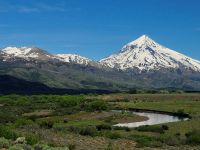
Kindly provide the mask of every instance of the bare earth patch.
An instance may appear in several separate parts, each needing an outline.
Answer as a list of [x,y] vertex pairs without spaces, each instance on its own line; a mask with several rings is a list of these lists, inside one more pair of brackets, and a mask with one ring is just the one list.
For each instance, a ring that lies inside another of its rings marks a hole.
[[25,117],[31,116],[35,116],[44,117],[49,116],[52,112],[52,110],[36,110],[36,111],[29,113],[25,113],[21,116],[27,116]]

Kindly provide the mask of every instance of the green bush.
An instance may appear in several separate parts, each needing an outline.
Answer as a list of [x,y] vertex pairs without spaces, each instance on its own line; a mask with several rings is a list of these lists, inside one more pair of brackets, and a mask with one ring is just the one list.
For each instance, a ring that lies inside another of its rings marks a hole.
[[111,130],[112,129],[111,125],[107,124],[99,124],[101,125],[97,125],[96,128],[98,131],[105,130]]
[[80,135],[89,136],[93,136],[97,135],[97,133],[96,128],[92,127],[84,127],[80,129],[79,133]]
[[26,135],[27,144],[32,145],[36,144],[40,141],[40,137],[38,135],[29,133],[29,134]]
[[35,120],[41,117],[36,115],[32,115],[30,116],[25,117],[29,120],[32,120],[33,122],[37,121]]
[[9,140],[8,140],[3,137],[1,137],[0,140],[0,149],[4,148],[8,149],[6,148],[9,148],[10,143]]
[[136,128],[136,130],[144,132],[153,132],[160,133],[164,133],[164,131],[163,127],[159,126],[152,126],[144,125],[146,126],[141,126]]
[[38,123],[41,128],[45,128],[50,129],[53,127],[54,123],[53,121],[49,120],[42,120],[38,122]]
[[68,96],[70,95],[66,96],[65,96],[57,98],[57,100],[55,101],[59,102],[61,107],[73,107],[81,104],[84,100],[83,96],[76,96],[78,95],[74,96]]
[[97,135],[97,131],[95,127],[90,126],[84,127],[78,127],[70,126],[69,128],[68,126],[68,131],[82,135],[87,136],[96,136]]
[[97,111],[108,110],[108,104],[106,102],[99,100],[95,101],[94,101],[90,103],[89,102],[88,109],[90,111]]
[[121,134],[117,132],[109,132],[109,134],[108,132],[106,136],[111,139],[117,139],[121,138]]
[[158,141],[158,140],[154,138],[149,136],[139,135],[131,135],[130,138],[138,143],[137,144],[136,146],[139,147],[159,147],[163,144],[162,143]]
[[181,116],[182,115],[186,114],[185,113],[184,109],[181,109],[177,110],[176,114]]
[[0,137],[5,137],[7,139],[11,139],[15,140],[17,138],[17,134],[9,127],[8,127],[1,125],[0,126]]
[[61,107],[72,107],[78,105],[79,101],[73,100],[74,99],[70,100],[64,100],[60,102]]
[[193,130],[195,131],[192,131],[186,134],[187,140],[186,138],[186,142],[187,144],[196,145],[200,145],[200,131]]
[[163,130],[168,130],[170,128],[166,125],[162,125]]

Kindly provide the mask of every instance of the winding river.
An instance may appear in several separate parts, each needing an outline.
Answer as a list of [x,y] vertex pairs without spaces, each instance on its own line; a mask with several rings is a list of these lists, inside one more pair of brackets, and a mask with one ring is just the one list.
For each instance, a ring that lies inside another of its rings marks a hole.
[[[129,123],[119,123],[113,126],[127,127],[131,128],[147,125],[153,125],[165,123],[181,121],[190,119],[186,117],[181,117],[172,115],[164,114],[152,112],[143,112],[127,111],[137,115],[142,116],[148,117],[149,119],[145,121]],[[122,111],[118,111],[116,112],[120,112]]]

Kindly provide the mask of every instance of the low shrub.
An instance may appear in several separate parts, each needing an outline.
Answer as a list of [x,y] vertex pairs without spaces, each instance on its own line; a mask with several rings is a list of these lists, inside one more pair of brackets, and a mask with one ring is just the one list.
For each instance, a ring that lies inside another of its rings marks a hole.
[[54,123],[53,121],[49,120],[41,120],[43,121],[39,121],[38,123],[41,128],[45,128],[50,129],[53,127]]
[[179,111],[178,109],[176,113],[175,111],[176,114],[181,116],[184,115],[185,115],[185,113],[184,109],[179,109]]
[[151,126],[145,125],[147,126],[141,126],[136,128],[136,130],[144,132],[153,132],[160,133],[164,133],[164,131],[163,127],[159,126]]
[[36,120],[36,119],[40,118],[40,117],[36,115],[33,115],[25,117],[29,120],[32,120],[34,123]]
[[131,135],[130,138],[138,143],[137,144],[136,146],[139,147],[158,147],[162,146],[162,143],[153,137],[146,136],[140,135]]
[[186,138],[187,136],[186,140],[186,143],[192,145],[200,145],[200,131],[193,130],[193,131],[186,133]]
[[38,135],[34,134],[27,134],[26,137],[27,144],[32,145],[36,144],[40,141],[40,137]]
[[80,129],[79,133],[80,135],[89,136],[93,136],[97,135],[97,133],[96,128],[92,127],[84,127]]
[[117,132],[109,132],[109,134],[108,132],[106,136],[111,139],[117,139],[121,137],[121,134]]
[[91,126],[83,127],[78,127],[70,126],[69,128],[68,126],[68,131],[82,135],[87,136],[96,136],[98,134],[96,128]]
[[8,140],[3,137],[1,137],[0,140],[0,149],[7,148],[5,149],[9,148],[10,143],[9,140]]
[[75,106],[79,104],[79,101],[75,100],[71,99],[73,100],[64,100],[60,102],[60,106],[63,107],[71,107]]
[[127,127],[123,127],[115,126],[114,125],[113,130],[124,130],[128,132],[129,131],[131,131],[131,129]]
[[0,126],[0,137],[5,137],[7,139],[11,139],[15,140],[17,138],[17,134],[9,127],[8,127],[1,125]]
[[90,111],[99,111],[108,110],[108,104],[106,102],[99,100],[95,101],[94,101],[88,104],[87,110]]
[[80,128],[73,126],[69,126],[67,129],[68,131],[79,134],[80,130]]
[[107,124],[99,124],[101,125],[97,125],[96,128],[98,131],[105,130],[111,130],[112,129],[111,125]]
[[163,130],[169,130],[169,127],[166,125],[162,125]]

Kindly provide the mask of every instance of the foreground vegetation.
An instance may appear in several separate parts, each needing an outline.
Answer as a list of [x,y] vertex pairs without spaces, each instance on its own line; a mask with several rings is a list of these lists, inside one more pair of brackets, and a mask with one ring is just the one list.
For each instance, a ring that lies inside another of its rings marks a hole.
[[[45,149],[110,149],[144,149],[145,147],[163,149],[179,149],[183,147],[187,149],[197,149],[200,144],[200,94],[183,94],[121,94],[99,95],[43,95],[24,96],[12,95],[0,96],[0,148],[17,150],[20,149],[38,149],[36,150]],[[110,111],[117,108],[124,110],[132,108],[136,108],[181,113],[188,113],[192,118],[190,120],[151,126],[144,126],[132,129],[124,127],[117,127],[112,125],[119,123],[126,123],[147,120],[148,118],[122,111],[121,113],[112,111]]]

